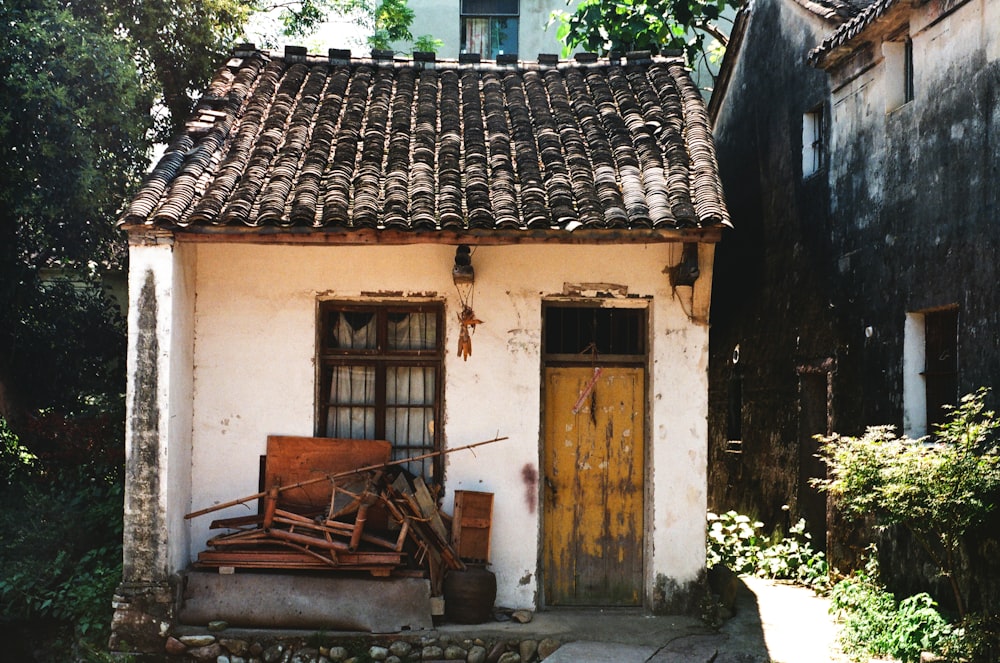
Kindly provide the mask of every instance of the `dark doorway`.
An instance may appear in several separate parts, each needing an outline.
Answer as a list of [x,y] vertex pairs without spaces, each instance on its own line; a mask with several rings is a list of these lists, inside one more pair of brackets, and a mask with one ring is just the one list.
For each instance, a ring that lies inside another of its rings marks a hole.
[[820,444],[815,435],[829,435],[829,372],[822,370],[799,370],[799,460],[798,505],[799,515],[807,520],[807,531],[811,534],[814,547],[820,550],[826,550],[827,527],[827,496],[810,484],[813,478],[826,478],[826,466],[817,456]]

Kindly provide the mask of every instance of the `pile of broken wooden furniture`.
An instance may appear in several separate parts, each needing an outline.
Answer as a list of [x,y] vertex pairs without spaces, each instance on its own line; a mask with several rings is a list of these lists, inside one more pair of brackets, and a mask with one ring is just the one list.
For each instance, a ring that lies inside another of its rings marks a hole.
[[[439,510],[439,487],[405,471],[402,467],[422,457],[390,461],[391,445],[387,441],[270,436],[262,463],[261,492],[186,515],[191,518],[239,504],[259,502],[256,514],[214,520],[209,527],[225,531],[207,541],[208,548],[199,554],[194,566],[232,574],[237,569],[347,573],[365,572],[376,577],[429,577],[432,596],[442,596],[444,574],[449,570],[464,570],[467,562],[488,562],[493,493],[456,490],[454,519]],[[498,438],[462,449],[503,439]]]

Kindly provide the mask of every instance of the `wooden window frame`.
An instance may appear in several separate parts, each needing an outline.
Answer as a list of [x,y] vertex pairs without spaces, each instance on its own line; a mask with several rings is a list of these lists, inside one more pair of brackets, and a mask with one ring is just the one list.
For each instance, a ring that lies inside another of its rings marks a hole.
[[824,170],[826,156],[825,141],[825,116],[823,104],[812,108],[803,114],[802,149],[802,179],[809,179]]
[[[444,382],[444,303],[437,301],[388,301],[366,302],[334,300],[324,300],[319,303],[317,315],[317,403],[314,428],[316,436],[326,436],[327,415],[331,407],[330,391],[333,368],[343,366],[369,367],[374,369],[374,411],[375,439],[388,439],[393,446],[393,460],[442,450],[441,426],[436,424],[442,421]],[[387,436],[387,369],[397,367],[431,367],[436,371],[433,392],[431,444],[398,443]],[[388,320],[391,313],[433,313],[436,321],[436,336],[433,349],[389,350],[388,345]],[[373,313],[376,323],[376,339],[374,348],[349,349],[330,347],[328,340],[329,315],[334,312]],[[443,458],[439,455],[423,463],[432,467],[432,474],[423,477],[443,484]]]

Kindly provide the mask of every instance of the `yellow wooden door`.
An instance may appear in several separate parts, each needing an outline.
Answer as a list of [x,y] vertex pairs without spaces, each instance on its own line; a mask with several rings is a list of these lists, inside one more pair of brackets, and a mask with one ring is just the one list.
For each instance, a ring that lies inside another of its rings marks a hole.
[[637,367],[604,367],[588,394],[587,389],[595,370],[589,367],[550,367],[545,369],[543,588],[547,606],[574,605],[637,606],[642,602],[644,507],[644,369]]

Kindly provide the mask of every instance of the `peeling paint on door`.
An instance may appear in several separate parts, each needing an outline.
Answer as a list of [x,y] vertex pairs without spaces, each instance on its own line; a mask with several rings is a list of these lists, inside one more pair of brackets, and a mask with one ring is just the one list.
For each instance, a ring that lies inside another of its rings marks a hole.
[[545,429],[543,517],[544,521],[543,563],[545,601],[547,605],[587,605],[630,606],[641,605],[643,556],[644,408],[644,369],[637,367],[605,367],[584,406],[574,415],[574,405],[595,374],[591,367],[550,367],[545,370]]

